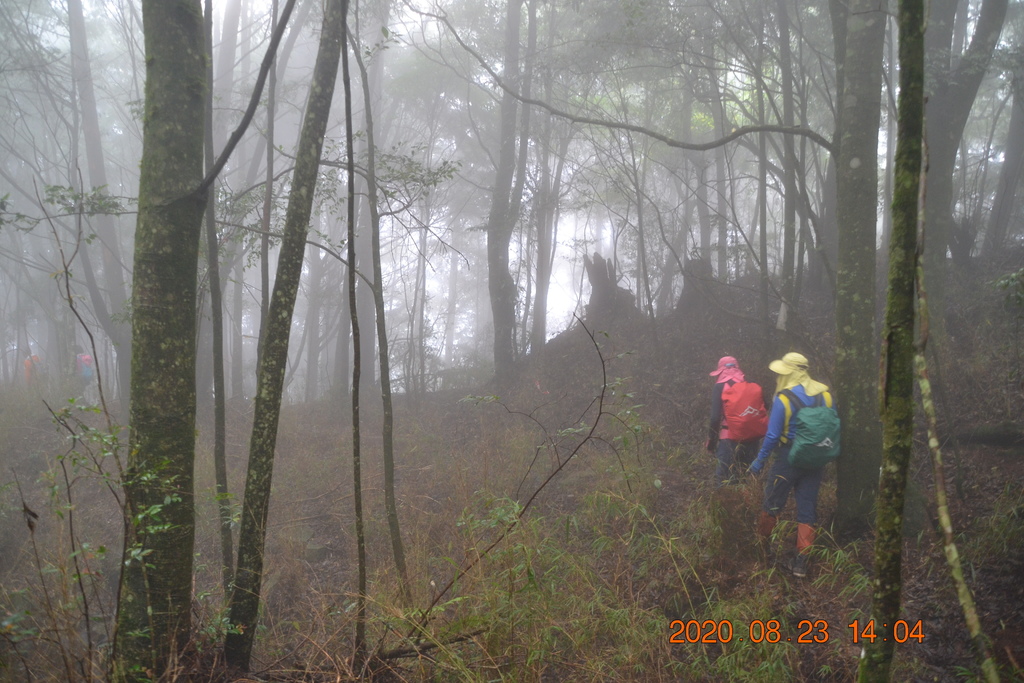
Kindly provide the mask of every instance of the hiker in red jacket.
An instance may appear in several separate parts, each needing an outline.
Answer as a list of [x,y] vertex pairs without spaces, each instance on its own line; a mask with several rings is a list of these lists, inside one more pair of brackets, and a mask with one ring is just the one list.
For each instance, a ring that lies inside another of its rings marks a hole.
[[746,381],[736,359],[731,356],[724,356],[719,360],[717,368],[708,375],[718,377],[712,393],[709,435],[706,445],[708,452],[717,454],[715,481],[718,487],[736,482],[749,465],[756,455],[760,439],[764,435],[767,425],[767,415],[760,386]]

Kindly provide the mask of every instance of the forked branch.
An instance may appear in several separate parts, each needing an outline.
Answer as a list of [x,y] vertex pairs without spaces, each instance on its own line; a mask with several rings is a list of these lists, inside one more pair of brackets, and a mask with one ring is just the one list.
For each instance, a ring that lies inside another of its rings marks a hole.
[[[582,436],[565,457],[557,457],[557,464],[525,501],[511,520],[507,522],[498,534],[484,549],[462,564],[444,586],[436,593],[428,606],[422,610],[407,636],[408,640],[415,641],[411,651],[416,651],[421,648],[422,641],[414,638],[417,633],[423,634],[434,610],[455,585],[507,538],[517,527],[542,491],[559,475],[588,442],[598,438],[597,431],[603,417],[607,414],[605,410],[609,385],[607,373],[607,364],[594,334],[578,316],[576,319],[588,336],[600,362],[602,378],[600,391],[590,403],[580,420],[596,406],[596,417],[588,428],[582,432]],[[408,656],[411,649],[407,646],[402,648],[378,652],[375,656],[379,659],[392,659]]]

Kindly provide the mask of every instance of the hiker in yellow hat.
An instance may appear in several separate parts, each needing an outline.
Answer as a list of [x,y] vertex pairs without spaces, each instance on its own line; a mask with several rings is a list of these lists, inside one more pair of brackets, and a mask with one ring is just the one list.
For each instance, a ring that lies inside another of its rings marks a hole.
[[800,353],[791,352],[769,364],[770,370],[777,375],[775,395],[771,409],[767,433],[757,456],[748,470],[753,474],[760,474],[773,450],[776,454],[765,485],[763,508],[758,521],[758,535],[765,539],[769,538],[777,520],[779,512],[785,505],[792,490],[796,502],[798,527],[797,538],[797,553],[789,566],[796,577],[807,575],[807,556],[815,537],[816,510],[818,493],[824,473],[824,464],[838,455],[838,417],[828,386],[811,378],[808,371],[808,359]]

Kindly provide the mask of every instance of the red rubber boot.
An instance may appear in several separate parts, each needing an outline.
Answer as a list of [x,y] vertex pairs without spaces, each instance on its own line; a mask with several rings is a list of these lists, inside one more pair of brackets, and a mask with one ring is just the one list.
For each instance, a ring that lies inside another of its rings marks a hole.
[[791,569],[794,576],[801,578],[807,576],[808,555],[810,547],[814,544],[815,532],[813,526],[807,524],[799,523],[797,533],[797,553],[794,557],[791,565]]
[[775,525],[778,519],[767,512],[762,510],[757,523],[757,532],[759,537],[766,540],[770,538]]

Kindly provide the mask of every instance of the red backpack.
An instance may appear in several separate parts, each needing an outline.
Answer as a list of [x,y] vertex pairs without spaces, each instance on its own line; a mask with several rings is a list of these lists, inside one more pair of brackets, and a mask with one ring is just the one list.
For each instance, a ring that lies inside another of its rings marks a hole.
[[767,433],[768,415],[764,404],[762,387],[752,382],[737,382],[723,389],[722,398],[724,421],[729,433],[729,438],[738,441],[745,441],[762,437]]

